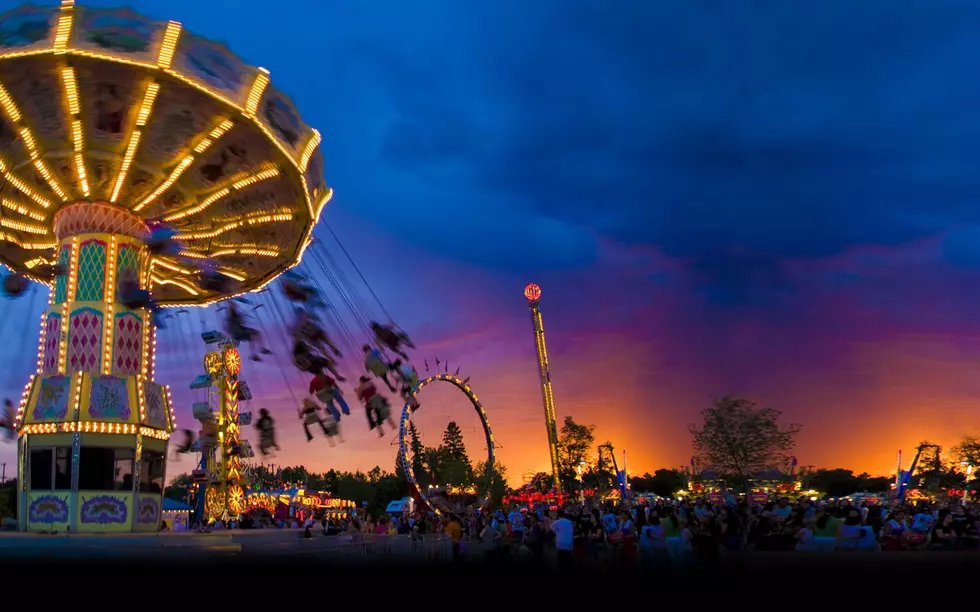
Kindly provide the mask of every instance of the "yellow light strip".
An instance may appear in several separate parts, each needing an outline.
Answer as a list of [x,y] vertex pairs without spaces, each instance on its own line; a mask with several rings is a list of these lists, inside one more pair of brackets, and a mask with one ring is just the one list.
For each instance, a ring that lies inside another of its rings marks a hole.
[[226,119],[209,133],[209,135],[198,144],[194,149],[195,154],[200,154],[206,151],[213,143],[219,139],[233,127],[233,122]]
[[232,184],[230,189],[226,187],[211,195],[198,204],[193,206],[171,214],[164,217],[164,221],[173,221],[182,219],[198,213],[208,208],[215,202],[229,195],[232,190],[240,190],[259,182],[279,175],[279,170],[276,168],[271,168],[256,173],[239,180]]
[[141,136],[141,131],[135,129],[131,134],[129,143],[126,150],[117,180],[116,180],[110,200],[112,203],[116,203],[124,181],[127,175],[139,143]]
[[47,250],[55,248],[58,244],[55,242],[32,242],[22,241],[14,235],[3,232],[0,232],[0,241],[12,243],[25,250]]
[[106,334],[102,363],[102,373],[105,375],[112,375],[112,356],[114,321],[113,314],[115,297],[117,293],[115,287],[115,271],[117,266],[118,252],[117,238],[114,234],[111,239],[109,255],[107,261],[108,270],[107,273],[107,283],[105,295],[106,300],[106,324],[105,322]]
[[156,266],[164,268],[171,271],[186,275],[192,275],[196,274],[196,271],[192,269],[182,267],[167,260],[162,258],[153,258],[151,262],[151,266]]
[[67,67],[62,70],[62,77],[70,118],[73,149],[73,162],[80,189],[85,197],[91,197],[90,188],[87,178],[87,174],[84,162],[84,130],[82,121],[79,117],[80,111],[80,102],[74,72],[71,67]]
[[259,67],[258,72],[253,82],[248,95],[244,112],[248,115],[254,115],[263,94],[270,81],[269,77],[269,73],[266,69]]
[[38,221],[43,221],[46,219],[46,215],[40,212],[35,211],[28,208],[23,204],[14,201],[7,198],[2,198],[0,201],[0,206],[9,210]]
[[170,68],[177,43],[181,34],[182,26],[179,22],[174,21],[170,21],[167,26],[157,60],[157,65],[159,68],[166,69]]
[[223,275],[233,279],[240,282],[244,282],[247,278],[244,272],[235,269],[229,268],[219,267],[215,269]]
[[22,117],[16,105],[5,88],[0,83],[0,104],[10,120],[15,124],[19,123]]
[[273,245],[219,245],[220,250],[209,253],[201,251],[189,250],[183,250],[180,255],[192,259],[207,259],[211,257],[235,255],[243,255],[247,256],[252,255],[263,257],[277,257],[281,255],[281,251]]
[[80,112],[80,107],[77,86],[73,68],[67,67],[62,70],[62,78],[69,106],[69,113],[77,116]]
[[[133,208],[133,212],[138,212],[154,201],[175,183],[189,166],[195,161],[194,155],[187,155],[181,161],[164,182],[154,189],[146,198]],[[225,119],[222,123],[211,131],[208,136],[201,140],[194,149],[195,153],[199,154],[204,152],[233,126],[232,122]]]
[[65,54],[67,49],[67,45],[70,35],[73,19],[73,12],[74,0],[63,0],[61,7],[61,13],[59,17],[54,44],[54,53],[57,55]]
[[4,217],[0,219],[0,226],[10,229],[38,235],[43,235],[49,231],[46,227],[34,224],[22,222]]
[[47,167],[45,163],[42,159],[38,158],[34,160],[33,164],[35,168],[49,186],[58,196],[63,202],[67,202],[69,198],[68,195],[60,185],[55,176]]
[[312,220],[314,225],[318,222],[323,210],[327,204],[332,198],[333,194],[333,190],[329,188],[326,188],[321,198],[320,202],[316,206],[314,215]]
[[75,297],[75,287],[78,272],[77,263],[79,247],[79,238],[76,236],[71,239],[71,245],[69,269],[69,275],[67,283],[67,289],[64,302],[61,307],[61,324],[58,360],[58,374],[66,374],[66,366],[68,343],[68,332],[69,328],[68,311],[68,307]]
[[32,189],[19,177],[10,172],[4,160],[0,159],[0,173],[16,188],[42,207],[46,209],[51,206],[51,202]]
[[285,213],[263,214],[251,214],[235,220],[230,221],[215,229],[206,231],[194,232],[189,232],[175,235],[175,239],[185,241],[209,239],[241,227],[258,225],[288,221],[293,219],[293,212],[283,212]]
[[127,423],[89,422],[62,422],[60,423],[50,423],[25,425],[20,431],[20,435],[29,434],[47,434],[63,432],[122,434],[137,434],[161,440],[165,440],[170,437],[170,433],[164,430]]
[[[23,418],[29,398],[31,388],[36,377],[36,374],[32,374],[24,388],[15,421],[15,429],[20,430],[21,425],[23,422]],[[40,366],[38,371],[40,372]]]
[[[49,186],[64,202],[69,198],[54,176],[48,169],[45,163],[40,158],[40,152],[37,147],[36,141],[30,129],[24,125],[20,125],[18,132],[25,145],[35,168]],[[5,113],[13,124],[17,125],[23,118],[17,106],[5,88],[0,83],[0,104],[3,108]],[[7,179],[17,187],[26,193],[30,193],[9,178]]]
[[144,98],[139,111],[136,123],[137,127],[144,127],[151,113],[152,109],[160,88],[159,84],[155,82],[150,82],[144,96]]
[[168,284],[177,286],[194,296],[199,295],[199,291],[183,282],[163,278],[155,275],[151,275],[151,280],[154,284],[161,285],[166,285]]
[[132,131],[125,155],[110,198],[110,202],[116,203],[139,145],[142,133],[140,129],[145,126],[151,115],[154,103],[159,92],[159,85],[152,80],[147,86],[138,113],[136,124],[136,128]]
[[300,172],[305,173],[311,157],[322,139],[320,133],[314,129],[313,134],[304,149],[299,162],[299,166]]

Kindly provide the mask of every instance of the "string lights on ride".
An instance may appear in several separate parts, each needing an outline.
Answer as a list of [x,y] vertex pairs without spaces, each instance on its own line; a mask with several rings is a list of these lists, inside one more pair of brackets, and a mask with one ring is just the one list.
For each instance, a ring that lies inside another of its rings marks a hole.
[[29,434],[76,433],[91,433],[133,435],[137,434],[141,436],[161,440],[167,440],[171,434],[166,431],[144,426],[128,423],[92,422],[61,422],[57,423],[29,424],[22,427],[19,432],[21,436]]
[[[399,461],[407,480],[424,504],[438,513],[438,509],[434,507],[425,491],[419,484],[416,478],[410,455],[410,433],[411,415],[422,406],[418,401],[418,395],[426,385],[441,381],[453,385],[465,394],[476,411],[479,417],[485,433],[488,453],[486,465],[486,472],[488,481],[494,477],[495,451],[495,441],[486,412],[478,398],[469,385],[455,375],[437,374],[421,381],[412,391],[412,401],[405,403],[399,425]],[[487,506],[491,501],[489,493],[490,487],[486,486],[488,493],[482,507]]]

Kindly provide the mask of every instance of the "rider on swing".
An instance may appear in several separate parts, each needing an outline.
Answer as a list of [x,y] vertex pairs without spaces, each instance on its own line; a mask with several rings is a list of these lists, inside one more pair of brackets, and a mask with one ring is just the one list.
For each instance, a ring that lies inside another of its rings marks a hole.
[[379,349],[374,349],[369,345],[365,344],[362,348],[365,355],[365,369],[379,378],[383,380],[392,392],[396,392],[397,390],[388,377],[389,367]]
[[149,291],[141,287],[138,276],[135,272],[130,271],[120,278],[119,285],[120,301],[127,308],[132,310],[145,309],[150,311],[154,324],[159,328],[164,328],[162,315],[159,308],[153,299]]
[[408,364],[403,362],[399,359],[394,361],[391,365],[391,368],[395,373],[401,383],[400,393],[403,399],[408,401],[414,389],[418,386],[419,382],[418,374],[415,368]]
[[316,375],[325,369],[333,374],[336,379],[342,382],[347,379],[338,373],[335,360],[327,356],[316,353],[308,344],[300,340],[295,340],[293,346],[293,360],[294,364],[300,371]]
[[302,341],[314,347],[324,355],[328,355],[328,350],[338,357],[342,357],[342,353],[332,341],[327,334],[319,324],[319,320],[317,316],[306,310],[302,309],[298,309],[296,315],[296,320],[292,329],[291,333],[294,339]]
[[273,420],[266,408],[261,408],[259,411],[260,417],[256,423],[256,427],[259,431],[260,440],[259,449],[263,456],[267,456],[271,449],[281,450],[275,439],[275,429]]
[[391,428],[395,429],[395,424],[392,420],[390,406],[384,396],[378,393],[377,389],[367,376],[362,376],[359,380],[359,384],[355,391],[358,398],[365,407],[371,431],[377,427],[379,431],[379,437],[384,437],[384,431],[382,425],[385,420]]
[[402,331],[397,332],[393,330],[392,325],[383,326],[375,321],[371,321],[370,327],[375,336],[378,343],[395,353],[404,359],[408,359],[407,355],[401,348],[401,344],[413,349],[414,345],[406,333]]
[[[239,312],[234,300],[228,302],[228,310],[227,331],[229,336],[234,340],[238,342],[247,342],[252,346],[259,345],[259,354],[268,355],[272,352],[264,345],[261,333],[256,329],[249,327],[244,324],[244,316]],[[250,358],[254,361],[261,361],[261,358],[253,352]]]

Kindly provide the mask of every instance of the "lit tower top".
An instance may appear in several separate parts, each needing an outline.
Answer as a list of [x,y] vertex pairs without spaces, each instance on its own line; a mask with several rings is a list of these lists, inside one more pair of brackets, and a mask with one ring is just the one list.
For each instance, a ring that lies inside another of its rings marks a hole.
[[550,376],[550,371],[539,301],[542,293],[540,286],[530,282],[524,289],[524,294],[528,301],[534,330],[543,398],[554,486],[557,490],[561,492],[561,485],[559,473],[557,446],[558,442],[554,401]]

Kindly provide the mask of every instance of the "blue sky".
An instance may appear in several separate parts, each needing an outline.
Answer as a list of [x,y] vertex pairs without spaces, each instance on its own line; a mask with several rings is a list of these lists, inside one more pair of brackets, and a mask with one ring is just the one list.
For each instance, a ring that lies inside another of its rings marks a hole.
[[[818,461],[887,466],[896,447],[929,435],[950,440],[974,427],[964,411],[978,390],[972,374],[980,346],[977,323],[980,240],[980,3],[960,1],[686,2],[547,0],[475,3],[441,0],[360,3],[306,0],[280,4],[174,0],[166,3],[135,1],[132,7],[158,20],[179,20],[194,33],[225,42],[247,62],[268,68],[276,85],[293,98],[306,121],[323,132],[326,178],[337,194],[323,217],[338,233],[388,310],[428,347],[473,365],[510,434],[514,468],[544,463],[535,375],[521,288],[530,279],[544,286],[560,414],[580,416],[642,454],[642,465],[682,464],[689,456],[683,428],[713,396],[735,391],[768,401],[807,425],[800,451]],[[872,450],[837,456],[820,443],[844,419],[858,419],[856,431],[893,421]],[[328,461],[346,467],[390,464],[391,449],[371,447],[365,434]],[[23,300],[2,305],[14,320],[37,321]],[[19,380],[31,368],[10,360]],[[925,410],[940,410],[940,419],[922,419]]]

